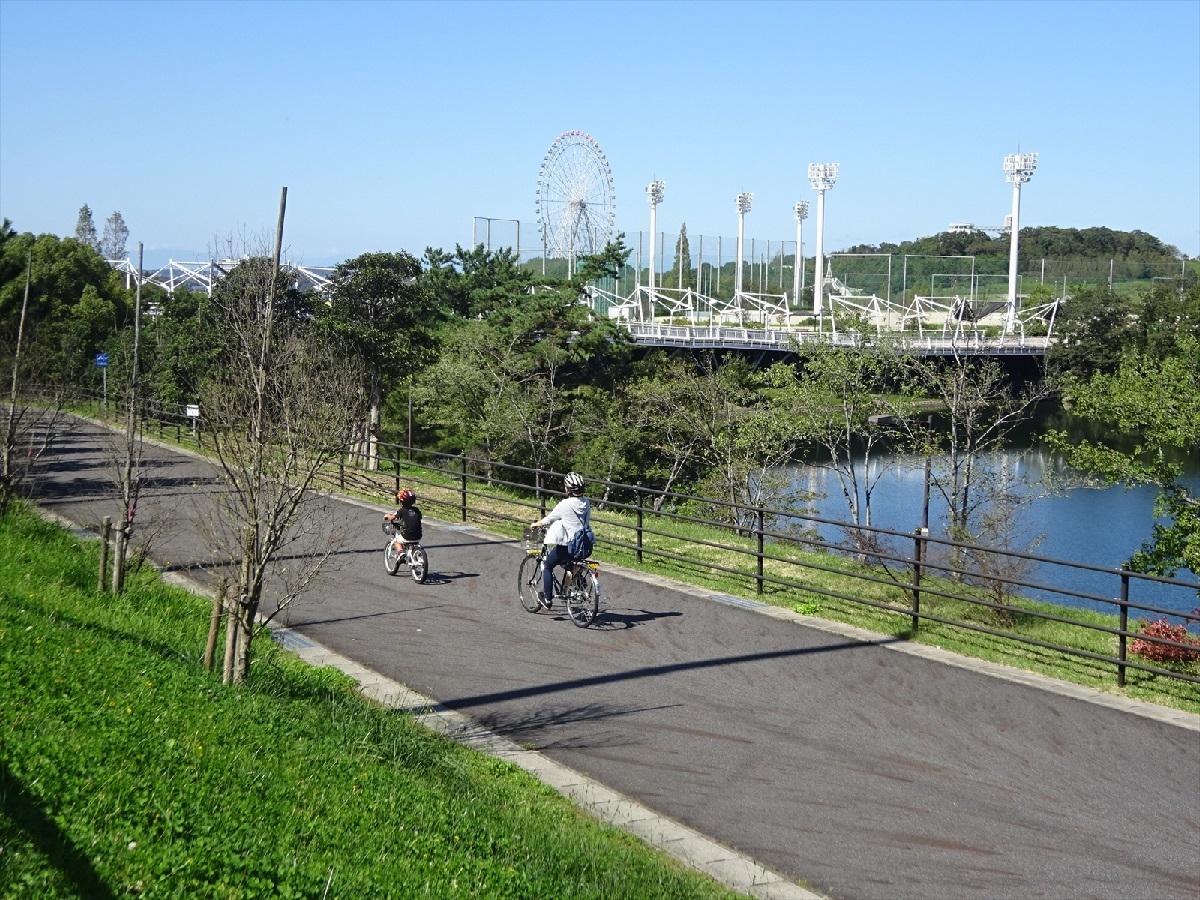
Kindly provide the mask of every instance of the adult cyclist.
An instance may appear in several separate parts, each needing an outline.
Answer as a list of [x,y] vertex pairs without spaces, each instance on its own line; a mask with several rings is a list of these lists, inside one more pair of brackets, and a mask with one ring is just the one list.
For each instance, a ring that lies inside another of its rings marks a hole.
[[555,566],[564,566],[571,561],[567,546],[581,530],[590,529],[591,502],[584,494],[584,480],[578,473],[570,472],[564,477],[565,498],[557,503],[544,517],[531,523],[533,527],[547,526],[543,542],[548,548],[544,557],[543,585],[538,601],[547,607],[552,606],[554,586],[553,570]]

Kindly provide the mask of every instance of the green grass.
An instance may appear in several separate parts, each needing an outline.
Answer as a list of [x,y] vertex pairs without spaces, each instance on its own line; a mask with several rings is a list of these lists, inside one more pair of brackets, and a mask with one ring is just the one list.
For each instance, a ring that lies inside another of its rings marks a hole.
[[332,670],[312,668],[264,641],[248,686],[223,686],[198,663],[207,626],[208,602],[159,582],[149,570],[134,574],[123,597],[95,594],[96,545],[81,543],[18,505],[0,526],[0,897],[88,896],[321,897],[329,897],[460,896],[519,897],[729,896],[720,887],[648,849],[634,838],[585,818],[571,804],[521,771],[426,732],[406,717],[360,699],[348,679]]
[[[630,567],[712,590],[786,607],[801,613],[923,643],[1133,698],[1200,714],[1200,685],[1127,668],[1125,688],[1118,688],[1115,665],[928,620],[913,634],[909,615],[872,608],[870,602],[906,609],[911,601],[909,592],[897,586],[876,584],[855,576],[882,576],[881,568],[861,566],[843,555],[809,549],[784,541],[769,542],[766,553],[779,558],[765,561],[765,576],[792,584],[767,583],[763,595],[756,594],[754,577],[753,540],[714,527],[669,520],[645,511],[644,526],[662,534],[646,534],[642,561],[638,562],[635,551],[618,545],[634,543],[634,514],[610,509],[597,512],[598,557],[604,562]],[[1117,656],[1117,636],[1032,616],[1030,612],[1058,614],[1083,624],[1118,628],[1118,616],[1023,598],[1011,598],[1012,612],[1004,616],[976,604],[924,593],[921,612],[1097,654]],[[527,496],[511,489],[481,485],[474,472],[469,482],[468,519],[501,534],[516,537],[537,512]],[[425,514],[455,521],[461,517],[457,474],[401,464],[400,479],[417,487]],[[324,487],[375,502],[389,504],[396,474],[387,462],[383,471],[370,473],[332,467],[324,475]],[[959,594],[967,592],[963,585],[926,574],[923,588]],[[1191,675],[1200,674],[1200,663],[1180,667]],[[895,574],[904,583],[911,576],[906,569]],[[716,549],[696,541],[719,544],[728,549]],[[672,553],[674,560],[654,553]],[[173,440],[173,428],[163,434]],[[717,566],[737,571],[723,573]]]

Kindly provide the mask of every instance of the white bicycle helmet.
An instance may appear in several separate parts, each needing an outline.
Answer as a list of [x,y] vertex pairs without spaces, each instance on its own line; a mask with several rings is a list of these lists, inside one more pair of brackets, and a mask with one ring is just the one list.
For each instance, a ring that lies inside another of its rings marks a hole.
[[581,475],[575,472],[570,472],[565,477],[564,482],[564,486],[567,493],[571,494],[582,493],[584,486],[584,480]]

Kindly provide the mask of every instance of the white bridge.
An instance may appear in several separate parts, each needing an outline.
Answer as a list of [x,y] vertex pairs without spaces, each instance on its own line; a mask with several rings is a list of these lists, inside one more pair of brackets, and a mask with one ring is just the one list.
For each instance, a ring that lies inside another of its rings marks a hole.
[[[250,257],[194,261],[177,261],[172,259],[165,265],[151,272],[143,272],[143,284],[149,283],[164,289],[170,296],[180,289],[205,293],[211,298],[214,286],[226,277],[230,271]],[[294,288],[306,292],[322,292],[329,286],[334,267],[311,267],[288,262],[280,267],[292,277]],[[129,258],[107,260],[110,266],[125,275],[127,289],[131,288],[137,277],[137,269]]]
[[1006,304],[1001,300],[984,300],[969,296],[914,296],[904,303],[851,289],[836,277],[825,277],[827,308],[820,313],[794,309],[787,293],[765,294],[736,291],[731,298],[716,298],[691,289],[654,288],[638,285],[626,296],[591,285],[584,289],[595,313],[620,321],[638,343],[647,346],[795,351],[806,345],[865,347],[886,343],[923,355],[1044,355],[1053,338],[1054,323],[1063,298],[1020,308],[1010,323],[1005,320]]
[[902,350],[919,355],[963,356],[967,355],[1032,356],[1044,355],[1051,340],[1048,336],[989,335],[979,331],[965,331],[955,335],[943,336],[931,333],[923,336],[904,332],[864,333],[856,331],[833,332],[779,328],[756,328],[716,325],[667,325],[630,322],[621,322],[638,345],[668,348],[757,350],[783,352],[797,352],[808,346],[820,345],[860,349],[888,343]]

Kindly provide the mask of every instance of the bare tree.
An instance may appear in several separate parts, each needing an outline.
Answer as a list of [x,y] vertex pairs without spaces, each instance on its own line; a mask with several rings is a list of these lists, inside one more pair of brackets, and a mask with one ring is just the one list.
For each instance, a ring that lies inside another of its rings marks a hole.
[[[137,506],[143,482],[142,401],[140,385],[140,349],[143,248],[139,241],[138,250],[138,275],[135,293],[135,308],[133,341],[127,381],[125,386],[126,419],[123,443],[114,455],[115,480],[121,504],[121,516],[116,531],[112,588],[114,593],[122,593],[129,543],[132,535]],[[146,544],[138,556],[144,556],[148,549]]]
[[1006,490],[1003,474],[981,464],[983,456],[1003,447],[1014,430],[1030,418],[1036,405],[1052,395],[1052,386],[1044,379],[1014,387],[997,361],[957,354],[944,358],[906,356],[901,363],[914,393],[922,393],[938,402],[941,411],[934,421],[912,414],[911,404],[905,408],[889,400],[895,424],[916,453],[933,456],[930,483],[947,504],[951,537],[962,541],[978,536],[974,522],[977,513]]
[[[278,265],[286,189],[283,195],[274,258],[250,258],[232,271],[214,297],[225,356],[213,369],[201,392],[201,411],[229,491],[217,495],[217,520],[212,537],[221,556],[240,561],[238,587],[227,641],[226,680],[242,681],[249,672],[252,642],[269,621],[296,601],[338,544],[323,497],[313,490],[314,479],[346,449],[346,437],[363,412],[361,373],[330,340],[322,339],[306,320],[276,315],[280,283]],[[274,582],[274,609],[259,619],[267,579]],[[289,551],[287,565],[277,564],[284,549]]]
[[22,381],[27,373],[23,356],[26,322],[32,279],[32,249],[27,258],[27,275],[11,362],[10,389],[4,415],[2,462],[0,469],[0,517],[6,515],[11,501],[27,478],[33,466],[63,429],[63,390],[39,386],[38,396],[26,403]]
[[[105,222],[103,235],[100,241],[100,251],[105,259],[113,260],[124,257],[129,230],[120,211],[114,211]],[[139,274],[141,263],[139,259]]]

